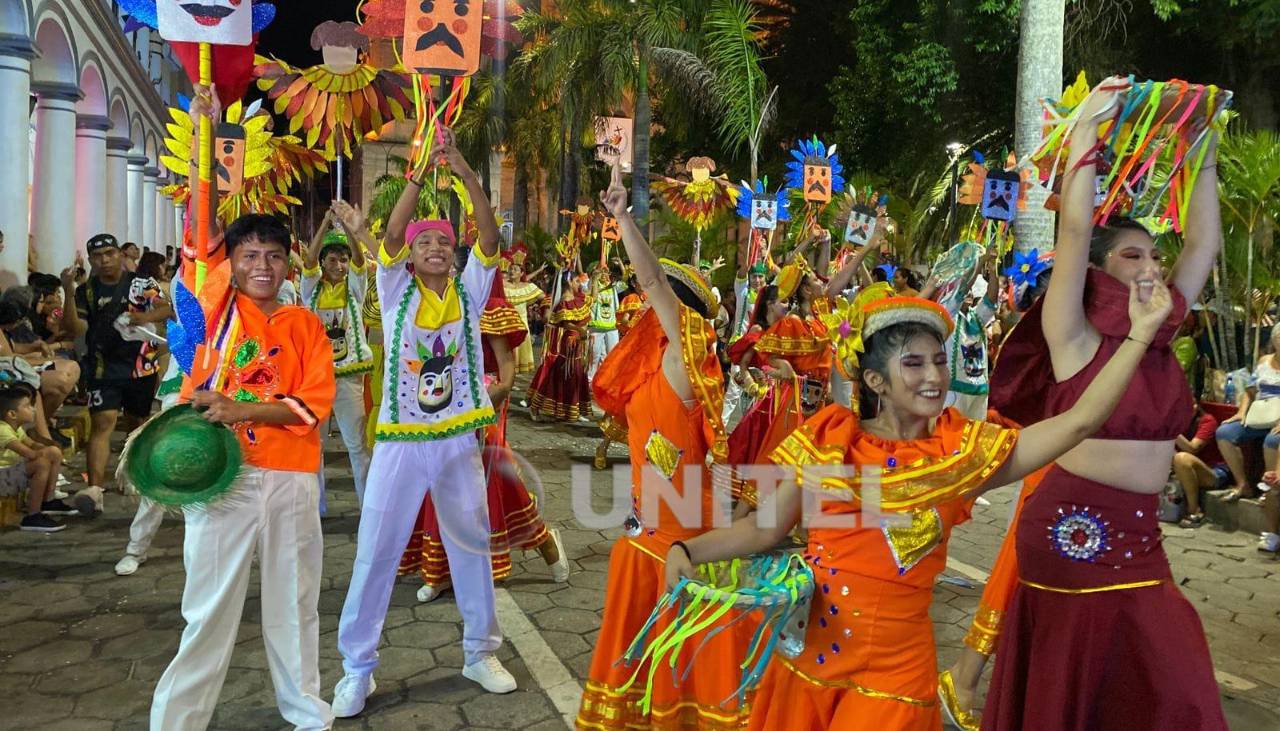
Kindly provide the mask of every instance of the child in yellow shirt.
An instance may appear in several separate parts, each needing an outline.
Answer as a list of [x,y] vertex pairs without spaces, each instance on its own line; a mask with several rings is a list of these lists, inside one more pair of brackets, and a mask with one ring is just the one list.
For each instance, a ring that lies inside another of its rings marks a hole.
[[28,491],[27,514],[21,521],[20,527],[22,531],[55,532],[65,529],[64,524],[50,517],[55,514],[74,514],[75,510],[61,500],[51,499],[61,469],[63,456],[58,447],[41,445],[26,435],[23,425],[33,423],[36,418],[34,392],[26,386],[20,385],[0,391],[0,492],[18,493],[25,487]]

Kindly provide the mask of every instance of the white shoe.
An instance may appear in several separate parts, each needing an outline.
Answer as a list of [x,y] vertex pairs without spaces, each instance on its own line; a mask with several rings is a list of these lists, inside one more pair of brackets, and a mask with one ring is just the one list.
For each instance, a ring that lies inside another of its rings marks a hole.
[[515,691],[517,687],[515,679],[503,666],[494,654],[487,654],[480,661],[464,666],[462,673],[463,677],[478,683],[488,692],[498,694],[505,694]]
[[1280,535],[1268,532],[1263,532],[1257,545],[1257,550],[1261,551],[1274,553],[1280,551]]
[[554,563],[549,565],[553,581],[557,583],[566,583],[570,574],[570,568],[567,556],[561,539],[558,530],[550,529],[549,534],[557,550],[558,560]]
[[[71,484],[70,480],[63,474],[59,474],[56,482],[56,486],[60,487]],[[62,496],[65,497],[65,494]]]
[[146,560],[146,556],[135,556],[127,553],[123,558],[118,561],[114,569],[117,576],[126,576],[134,574]]
[[446,581],[437,586],[424,584],[417,592],[417,598],[420,603],[429,603],[436,599],[445,591],[451,588],[451,581]]
[[51,499],[56,500],[64,500],[69,497],[69,494],[64,491],[54,488],[56,489],[52,492]]
[[990,501],[984,497],[980,496],[975,499],[975,505],[987,507],[991,505]]
[[94,517],[102,512],[104,507],[104,492],[102,487],[90,486],[75,493],[73,503],[82,517]]
[[349,718],[359,715],[364,709],[367,697],[376,690],[376,683],[371,675],[367,676],[354,674],[346,674],[338,683],[335,688],[332,709],[334,716],[338,718]]

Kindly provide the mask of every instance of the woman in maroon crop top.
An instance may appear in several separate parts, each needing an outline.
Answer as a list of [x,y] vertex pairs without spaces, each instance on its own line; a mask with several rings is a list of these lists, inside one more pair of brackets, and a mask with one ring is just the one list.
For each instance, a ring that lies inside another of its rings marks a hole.
[[[1198,299],[1220,246],[1220,219],[1216,190],[1216,134],[1208,134],[1205,161],[1193,189],[1184,232],[1185,247],[1169,278],[1176,304],[1169,321],[1154,338],[1121,403],[1097,434],[1057,460],[1022,508],[1015,527],[1019,582],[1003,619],[995,667],[982,724],[984,730],[1226,729],[1208,648],[1198,616],[1172,581],[1156,518],[1158,495],[1167,477],[1177,435],[1194,410],[1190,392],[1169,345],[1188,303]],[[1120,102],[1128,82],[1112,77],[1093,91],[1073,132],[1063,185],[1054,273],[1045,295],[1008,337],[992,377],[991,406],[1004,416],[1028,425],[1069,408],[1128,333],[1127,293],[1134,286],[1144,302],[1164,272],[1152,237],[1135,222],[1095,228],[1092,223],[1098,120]]]

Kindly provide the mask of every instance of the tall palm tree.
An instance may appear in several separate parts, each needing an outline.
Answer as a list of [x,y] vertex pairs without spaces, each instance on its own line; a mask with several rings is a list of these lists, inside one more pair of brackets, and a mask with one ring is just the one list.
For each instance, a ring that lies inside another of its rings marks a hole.
[[[1019,159],[1023,159],[1037,148],[1042,138],[1042,98],[1058,98],[1062,89],[1063,48],[1066,0],[1022,0],[1021,8],[1015,122],[1015,149]],[[1052,248],[1054,237],[1054,214],[1043,208],[1046,192],[1039,186],[1033,186],[1029,194],[1027,209],[1020,212],[1014,222],[1017,246],[1022,249],[1037,249],[1044,251]]]

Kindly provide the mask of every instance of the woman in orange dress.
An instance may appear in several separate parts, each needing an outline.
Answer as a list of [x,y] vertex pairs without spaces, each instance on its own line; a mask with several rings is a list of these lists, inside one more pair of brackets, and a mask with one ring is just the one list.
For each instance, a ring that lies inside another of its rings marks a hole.
[[801,521],[804,489],[820,495],[819,514],[803,516],[808,524],[807,560],[813,569],[816,586],[800,653],[793,660],[775,656],[756,693],[749,727],[756,730],[815,731],[822,729],[938,729],[942,723],[937,694],[936,650],[928,611],[935,579],[944,568],[951,527],[967,519],[973,500],[984,490],[1016,481],[1070,449],[1103,423],[1120,397],[1146,349],[1145,345],[1170,309],[1167,291],[1146,303],[1130,301],[1134,341],[1123,345],[1071,411],[1021,431],[967,418],[954,409],[943,410],[950,377],[944,343],[952,325],[945,309],[933,302],[914,298],[863,298],[837,334],[862,352],[859,364],[845,363],[847,373],[858,373],[864,402],[879,404],[877,416],[864,420],[840,405],[826,407],[787,437],[770,458],[774,463],[794,469],[762,503],[757,514],[671,547],[665,558],[668,588],[694,573],[693,565],[771,550]]
[[[523,481],[505,437],[510,393],[517,368],[516,351],[529,334],[518,311],[505,300],[503,280],[496,277],[480,323],[486,386],[491,400],[498,412],[497,422],[484,429],[484,446],[481,451],[487,486],[491,560],[494,582],[507,578],[512,571],[511,550],[537,550],[550,568],[552,579],[559,584],[568,580],[569,564],[558,533],[545,525],[537,504]],[[431,602],[451,586],[450,569],[432,497],[428,492],[420,510],[417,529],[412,534],[401,560],[399,575],[418,573],[424,581],[416,596],[420,602]]]
[[[721,703],[735,695],[740,677],[725,668],[737,665],[754,629],[751,621],[741,621],[710,638],[701,652],[699,665],[678,685],[665,667],[655,674],[647,712],[640,703],[645,694],[645,681],[627,687],[631,679],[645,668],[619,663],[664,591],[662,558],[673,541],[690,538],[709,528],[713,506],[710,470],[703,469],[708,452],[719,463],[726,458],[725,434],[720,420],[724,381],[714,349],[715,337],[709,320],[715,303],[712,293],[695,271],[679,263],[656,260],[626,209],[627,195],[616,166],[611,184],[601,200],[619,222],[623,243],[651,307],[600,366],[592,386],[599,405],[615,419],[625,423],[632,462],[633,516],[627,520],[627,534],[615,543],[610,556],[603,618],[576,722],[577,729],[603,730],[624,729],[742,729],[747,725],[747,704]],[[681,496],[692,490],[698,493],[689,514],[675,511],[669,502],[656,496],[672,489]],[[695,638],[688,654],[679,656],[686,664],[699,640]],[[687,479],[695,471],[701,475],[696,481]]]

